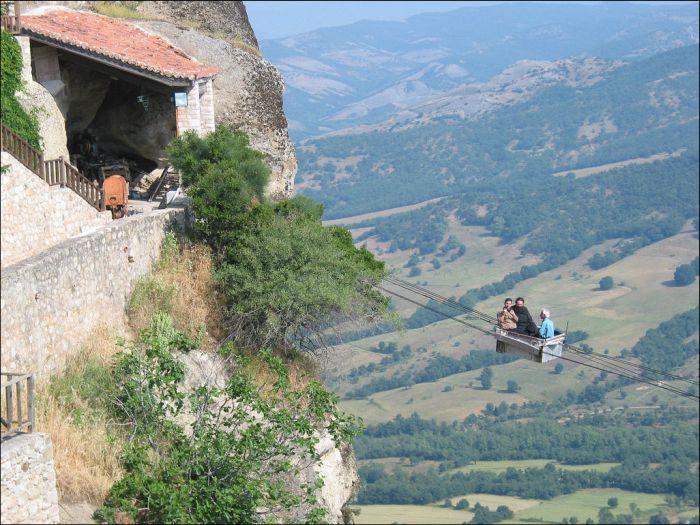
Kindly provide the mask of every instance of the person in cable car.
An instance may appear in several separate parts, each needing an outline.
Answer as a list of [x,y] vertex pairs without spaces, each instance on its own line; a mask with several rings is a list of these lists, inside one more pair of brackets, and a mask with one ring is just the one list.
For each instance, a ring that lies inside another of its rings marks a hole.
[[538,334],[540,338],[544,339],[548,339],[555,336],[555,332],[553,323],[550,317],[550,311],[546,309],[542,309],[540,315],[541,320],[542,318],[542,323],[538,330]]
[[513,309],[513,302],[511,298],[506,298],[502,310],[498,312],[497,316],[498,322],[499,327],[504,330],[515,330],[517,327],[518,318]]
[[525,306],[525,299],[521,297],[518,297],[514,306],[513,309],[517,317],[517,325],[514,332],[526,335],[537,337],[539,336],[539,330],[527,308]]

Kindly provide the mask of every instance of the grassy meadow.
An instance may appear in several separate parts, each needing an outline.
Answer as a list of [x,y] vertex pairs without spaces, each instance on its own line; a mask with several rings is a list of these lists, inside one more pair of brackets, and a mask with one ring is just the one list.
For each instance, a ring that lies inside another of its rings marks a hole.
[[[589,518],[597,523],[599,509],[608,508],[608,499],[614,497],[618,499],[618,507],[610,509],[613,514],[634,514],[635,523],[648,523],[649,517],[660,512],[668,516],[691,518],[698,515],[698,507],[672,507],[667,503],[664,495],[628,491],[617,489],[586,489],[548,500],[528,499],[488,494],[465,494],[450,498],[453,505],[463,498],[468,500],[471,509],[477,502],[494,510],[501,505],[506,505],[515,513],[514,518],[500,523],[561,523],[563,518],[578,517],[578,523],[584,523]],[[354,518],[357,524],[381,523],[402,523],[413,524],[436,523],[460,523],[470,520],[473,514],[467,510],[456,510],[442,507],[444,500],[423,506],[411,505],[372,505],[360,506],[360,514]]]
[[[646,247],[613,265],[595,272],[586,267],[586,260],[602,247],[593,248],[565,265],[519,284],[509,296],[524,295],[533,313],[542,305],[552,309],[555,323],[563,328],[568,319],[570,330],[584,330],[590,334],[587,342],[599,352],[607,351],[615,356],[624,348],[630,348],[650,328],[698,304],[698,281],[681,288],[670,285],[676,265],[688,262],[697,255],[697,241],[688,230]],[[511,363],[494,367],[493,388],[488,391],[481,390],[478,378],[480,370],[457,374],[435,381],[373,394],[366,400],[343,401],[343,408],[364,418],[367,423],[381,422],[398,414],[409,415],[413,412],[442,421],[452,421],[480,411],[486,403],[521,403],[526,400],[544,400],[556,398],[570,389],[578,391],[586,387],[598,371],[563,360],[553,361],[543,365],[519,360]],[[380,361],[384,356],[368,350],[382,341],[395,341],[399,348],[410,343],[415,353],[408,361],[390,366],[384,371],[361,377],[356,384],[339,382],[335,388],[341,395],[378,377],[420,370],[431,356],[440,353],[457,359],[472,349],[494,348],[493,339],[448,319],[419,329],[405,330],[364,339],[340,346],[327,365],[326,374],[332,378],[363,364]],[[679,397],[645,385],[630,385],[624,392],[607,394],[612,406],[648,406],[660,402],[683,402]],[[496,311],[501,302],[499,297],[479,303],[476,308],[484,312]],[[617,284],[611,291],[599,291],[598,281],[605,275],[611,275]],[[480,267],[468,253],[454,263],[466,267]],[[521,387],[519,394],[507,394],[505,388],[508,380],[515,380]],[[565,367],[560,375],[553,374],[557,361]],[[427,352],[415,352],[421,345]],[[483,243],[494,238],[480,238]],[[446,393],[445,386],[455,389]],[[435,292],[447,293],[436,287]]]
[[[585,342],[597,351],[617,355],[624,348],[630,348],[652,327],[698,305],[698,280],[686,287],[673,286],[673,273],[678,265],[688,263],[698,255],[698,242],[689,224],[681,233],[653,244],[608,267],[593,272],[585,263],[593,254],[610,248],[613,240],[590,249],[565,265],[520,283],[508,293],[509,297],[524,296],[533,316],[543,307],[551,309],[556,326],[563,328],[568,320],[570,330],[585,330],[590,336]],[[409,416],[416,411],[421,417],[442,422],[462,421],[467,415],[481,412],[487,403],[520,404],[528,400],[543,401],[556,399],[570,389],[581,392],[600,372],[565,360],[557,360],[543,365],[521,360],[493,367],[493,387],[484,391],[479,380],[481,369],[451,375],[432,382],[378,392],[363,400],[341,400],[341,409],[362,417],[367,425],[388,421],[398,414]],[[425,327],[367,338],[337,347],[337,357],[330,361],[325,371],[332,379],[360,365],[381,361],[384,355],[369,351],[381,341],[412,345],[413,353],[409,360],[359,378],[354,385],[340,379],[334,386],[341,395],[378,377],[421,370],[432,357],[440,354],[457,359],[473,350],[494,349],[493,339],[448,319]],[[466,497],[472,509],[477,502],[494,510],[500,505],[506,505],[516,514],[508,523],[559,523],[575,515],[581,524],[591,517],[597,524],[599,510],[607,507],[609,497],[619,498],[612,514],[631,514],[635,508],[635,522],[644,523],[658,511],[677,520],[698,515],[697,507],[670,507],[664,494],[647,494],[616,489],[588,489],[546,500],[527,499],[486,494],[467,494],[450,498],[453,504]],[[429,255],[421,265],[422,275],[408,279],[444,296],[460,296],[469,289],[495,281],[537,259],[521,257],[518,245],[499,246],[496,238],[484,236],[484,229],[450,223],[448,234],[455,235],[467,248],[466,255],[433,271]],[[442,500],[429,505],[363,505],[355,523],[461,523],[471,521],[471,511],[444,508]],[[686,405],[693,402],[645,384],[634,384],[606,394],[604,412],[632,408],[654,410],[663,405]],[[522,469],[543,467],[550,459],[512,461],[480,461],[445,473],[484,471],[499,473],[510,467]],[[407,458],[394,457],[360,461],[360,465],[380,462],[389,474],[399,467],[411,474],[439,468],[439,461],[420,461],[412,465]],[[406,278],[409,269],[403,268],[408,253],[384,253],[378,257],[397,269],[399,277]],[[602,463],[587,465],[562,465],[554,462],[560,469],[608,471],[618,463]],[[495,297],[475,305],[478,310],[494,314],[502,304],[502,297]],[[683,374],[696,373],[699,363],[696,357],[675,372]],[[608,291],[598,290],[600,278],[610,275],[616,286]],[[416,306],[399,299],[395,302],[401,314],[410,314]],[[521,388],[517,394],[505,392],[509,380],[516,381]],[[370,241],[370,249],[386,248]],[[560,373],[553,371],[557,363],[564,365]]]

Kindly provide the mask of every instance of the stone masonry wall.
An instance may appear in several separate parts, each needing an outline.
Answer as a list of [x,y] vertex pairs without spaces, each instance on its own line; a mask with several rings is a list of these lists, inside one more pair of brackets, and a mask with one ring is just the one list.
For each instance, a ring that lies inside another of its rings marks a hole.
[[9,170],[1,175],[0,237],[2,246],[0,264],[3,268],[42,251],[68,238],[95,230],[111,221],[110,212],[98,212],[72,190],[58,186],[51,187],[23,165],[7,152],[2,152],[0,164],[10,166]]
[[200,92],[198,83],[194,82],[187,92],[187,107],[179,107],[177,115],[178,121],[178,134],[181,135],[187,131],[192,130],[201,136],[201,123],[200,100]]
[[3,269],[1,277],[0,322],[0,340],[2,347],[1,367],[3,371],[23,371],[35,373],[39,379],[62,369],[70,352],[76,349],[96,326],[107,323],[121,330],[125,325],[125,313],[130,294],[137,280],[149,272],[159,256],[165,232],[183,226],[185,218],[185,208],[169,208],[118,220],[92,233],[69,239],[40,254]]
[[51,439],[49,434],[33,432],[35,433],[15,433],[3,435],[1,451],[1,504],[0,523],[27,524],[59,523],[59,508]]
[[205,135],[215,130],[214,96],[213,89],[213,82],[211,78],[207,82],[200,85],[200,107],[202,135]]

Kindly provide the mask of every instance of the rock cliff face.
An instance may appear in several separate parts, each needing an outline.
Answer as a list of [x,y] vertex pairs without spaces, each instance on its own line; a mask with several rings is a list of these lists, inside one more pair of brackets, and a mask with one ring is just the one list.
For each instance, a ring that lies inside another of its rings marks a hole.
[[268,193],[275,199],[291,196],[298,161],[287,131],[287,121],[282,107],[283,81],[279,71],[260,55],[257,39],[249,22],[243,1],[189,2],[147,1],[139,3],[137,9],[145,15],[159,19],[135,21],[137,26],[165,37],[174,45],[203,63],[215,65],[221,70],[214,82],[214,99],[217,125],[227,125],[247,131],[252,147],[264,153],[272,172]]
[[[319,505],[327,510],[326,522],[340,524],[353,522],[348,502],[356,496],[359,490],[359,479],[354,451],[349,444],[338,447],[326,429],[319,432],[316,448],[318,459],[311,464],[301,465],[301,472],[297,475],[287,474],[283,479],[288,488],[300,497],[299,488],[302,483],[312,483],[318,478],[323,479],[323,486],[317,490],[316,495]],[[188,392],[202,386],[222,388],[226,385],[228,365],[225,360],[215,354],[197,350],[181,356],[182,360],[186,367],[186,375],[182,391]],[[279,516],[286,523],[302,523],[310,509],[305,504],[293,508]],[[194,418],[190,413],[184,413],[175,421],[189,433]],[[268,516],[260,515],[262,521]]]
[[[282,106],[283,82],[280,74],[274,66],[256,54],[257,48],[213,37],[197,30],[183,29],[169,22],[157,21],[138,21],[135,25],[165,37],[174,45],[203,63],[216,65],[221,71],[214,81],[214,100],[217,125],[228,125],[246,131],[250,138],[251,147],[264,153],[272,172],[271,182],[267,192],[274,198],[290,197],[297,168],[296,154],[287,132],[287,123]],[[217,6],[228,2],[217,2],[210,5]]]

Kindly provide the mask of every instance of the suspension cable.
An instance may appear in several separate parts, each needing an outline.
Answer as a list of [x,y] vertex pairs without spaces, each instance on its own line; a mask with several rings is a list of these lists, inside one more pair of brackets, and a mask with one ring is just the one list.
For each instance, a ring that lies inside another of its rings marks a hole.
[[[628,366],[651,372],[656,375],[665,376],[668,380],[682,381],[693,385],[697,385],[698,381],[675,375],[668,372],[655,369],[644,365],[630,362],[618,357],[608,356],[580,348],[573,345],[569,345],[565,344],[564,346],[571,351],[585,354],[588,359],[628,373],[637,373],[625,367]],[[496,324],[496,319],[488,315],[473,308],[468,307],[460,303],[414,284],[398,278],[390,277],[385,280],[391,283],[422,296],[430,298],[439,303],[470,314],[476,315],[481,320]]]
[[[554,356],[564,360],[623,377],[635,381],[648,384],[648,385],[663,389],[681,396],[694,399],[700,399],[700,396],[689,393],[671,385],[666,384],[659,381],[652,381],[640,375],[628,375],[635,373],[618,365],[616,370],[612,370],[593,365],[593,364],[580,361],[562,356]],[[438,314],[448,319],[451,319],[483,333],[487,335],[494,336],[493,332],[451,315],[445,313],[416,301],[398,293],[377,285],[377,288],[397,297]],[[578,348],[573,352],[577,355],[582,355],[591,362],[592,360],[584,351],[578,352]],[[542,348],[543,354],[552,355],[556,355],[546,351]]]

